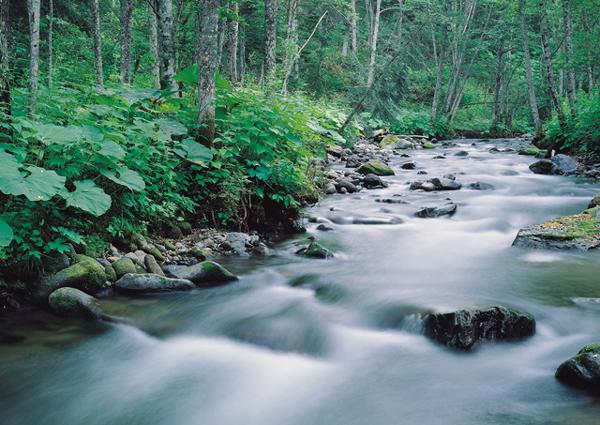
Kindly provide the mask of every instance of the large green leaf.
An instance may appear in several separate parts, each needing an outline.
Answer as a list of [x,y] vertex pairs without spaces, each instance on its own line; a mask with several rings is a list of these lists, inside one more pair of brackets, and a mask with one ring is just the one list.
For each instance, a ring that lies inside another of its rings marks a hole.
[[210,161],[213,157],[213,153],[211,149],[194,141],[193,139],[187,138],[181,142],[181,143],[174,151],[177,155],[188,161],[198,165],[205,165],[205,163]]
[[11,227],[4,220],[0,219],[0,247],[5,247],[9,245],[13,239],[14,237],[13,231]]
[[74,126],[59,126],[52,124],[45,124],[37,122],[32,123],[32,127],[37,131],[38,135],[42,141],[47,144],[64,144],[77,141],[83,137],[84,133],[80,127]]
[[81,209],[96,216],[100,216],[106,212],[107,212],[111,205],[111,198],[99,187],[91,180],[75,181],[74,184],[76,188],[76,191],[66,193],[65,198],[68,206],[70,206]]
[[194,64],[182,70],[173,76],[173,79],[178,82],[191,85],[196,85],[198,82],[198,64]]
[[124,166],[117,169],[118,170],[103,171],[102,174],[106,177],[118,184],[126,187],[134,191],[142,191],[145,187],[145,183],[141,176],[135,171]]
[[30,166],[26,168],[29,173],[29,175],[23,179],[24,195],[31,201],[46,201],[58,194],[62,194],[65,190],[65,186],[66,178],[57,174],[56,172],[42,168]]
[[24,194],[25,190],[23,186],[23,178],[19,170],[19,164],[14,156],[5,151],[0,149],[0,191],[8,195],[12,195],[16,196]]
[[122,147],[117,143],[111,140],[104,140],[101,144],[101,148],[99,152],[101,155],[115,158],[120,159],[125,157],[126,153]]
[[168,119],[158,119],[157,122],[159,126],[159,130],[166,138],[170,138],[172,136],[184,136],[188,133],[188,129],[184,125],[177,121]]

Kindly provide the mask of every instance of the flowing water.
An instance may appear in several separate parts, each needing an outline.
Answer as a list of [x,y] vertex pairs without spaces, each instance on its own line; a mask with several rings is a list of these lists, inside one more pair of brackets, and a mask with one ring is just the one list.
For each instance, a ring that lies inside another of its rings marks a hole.
[[[274,425],[483,424],[600,424],[600,401],[557,383],[554,369],[586,343],[600,340],[600,297],[600,252],[535,251],[510,246],[520,227],[584,209],[600,186],[574,178],[532,175],[527,166],[535,159],[510,153],[490,153],[491,142],[458,140],[458,146],[409,153],[420,168],[410,171],[398,167],[406,158],[392,157],[398,175],[388,178],[390,188],[329,197],[307,213],[321,221],[333,215],[337,223],[351,222],[350,217],[380,218],[378,225],[332,224],[333,232],[318,232],[311,223],[308,232],[337,254],[332,260],[305,259],[294,254],[307,234],[274,247],[274,255],[264,260],[231,260],[225,264],[243,277],[233,285],[188,293],[102,301],[107,310],[130,318],[135,326],[74,323],[40,314],[0,319],[0,327],[14,335],[26,335],[23,341],[0,345],[0,425],[215,424]],[[521,342],[485,344],[473,353],[457,353],[435,344],[420,334],[419,316],[426,312],[499,305],[511,306],[532,313],[537,319],[537,335]],[[408,191],[407,181],[454,173],[465,186],[461,191],[430,193]],[[421,219],[412,216],[419,207],[441,204],[447,196],[460,205],[453,218]],[[477,181],[493,184],[494,191],[469,190],[465,185]],[[375,202],[377,198],[403,199],[408,204]],[[457,150],[468,150],[469,157],[452,156]],[[448,159],[432,159],[444,150]],[[501,148],[514,141],[495,142]],[[429,176],[416,176],[424,168]]]

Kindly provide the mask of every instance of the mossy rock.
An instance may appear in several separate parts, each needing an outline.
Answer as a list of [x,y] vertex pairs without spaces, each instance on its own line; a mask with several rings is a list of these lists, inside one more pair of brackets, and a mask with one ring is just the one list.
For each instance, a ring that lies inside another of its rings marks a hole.
[[592,343],[584,346],[578,353],[578,355],[587,353],[600,354],[600,343]]
[[585,390],[595,395],[600,395],[600,343],[593,343],[585,346],[573,357],[561,364],[558,368],[555,375],[558,380],[568,385]]
[[117,275],[112,265],[106,265],[104,266],[106,277],[106,279],[110,282],[115,282],[117,279]]
[[301,249],[296,254],[303,256],[312,258],[327,259],[333,257],[333,253],[318,243],[313,241],[308,246]]
[[135,293],[147,293],[166,292],[188,290],[194,289],[195,285],[190,280],[169,278],[159,275],[146,273],[142,274],[134,273],[128,273],[119,279],[115,284],[116,289],[124,292]]
[[154,256],[157,260],[163,261],[164,257],[160,250],[155,246],[147,241],[145,237],[141,235],[137,234],[132,236],[132,242],[141,250],[145,252]]
[[399,139],[399,136],[391,134],[387,134],[379,143],[379,147],[384,147],[395,146]]
[[100,319],[102,315],[102,311],[96,299],[78,289],[70,287],[62,287],[52,292],[49,297],[48,302],[50,309],[56,314],[67,317],[83,318],[87,319],[96,320]]
[[238,279],[239,278],[216,262],[210,261],[203,261],[203,262],[190,266],[166,266],[165,271],[170,275],[180,279],[184,279],[192,281],[196,286],[203,287],[210,287],[222,285]]
[[528,156],[545,157],[547,150],[545,149],[534,148],[536,147],[532,148],[522,149],[517,153],[520,155]]
[[185,221],[181,221],[177,223],[177,225],[183,234],[184,235],[188,235],[192,233],[193,228],[191,224],[189,222]]
[[105,289],[107,277],[104,267],[95,260],[89,257],[83,256],[78,256],[79,261],[71,266],[57,273],[46,278],[42,283],[42,289],[47,290],[53,290],[62,287],[71,287],[79,289],[89,293],[94,293]]
[[432,143],[424,143],[423,146],[424,149],[434,149],[437,147]]
[[171,251],[175,251],[177,249],[175,245],[171,242],[167,241],[164,241],[164,244],[167,250]]
[[131,259],[126,257],[122,257],[111,264],[116,274],[116,278],[119,279],[123,276],[128,273],[136,273],[136,266]]
[[374,174],[378,176],[387,176],[396,175],[393,169],[385,164],[379,160],[373,160],[375,161],[370,161],[359,166],[356,170],[359,173],[365,175],[370,174]]

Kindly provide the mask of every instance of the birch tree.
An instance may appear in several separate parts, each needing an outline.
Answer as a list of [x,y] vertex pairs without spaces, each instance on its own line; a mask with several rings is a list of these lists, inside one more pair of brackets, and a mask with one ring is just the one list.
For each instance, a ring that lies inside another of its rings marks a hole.
[[28,0],[29,34],[30,32],[30,58],[29,81],[30,104],[33,111],[37,102],[37,97],[39,74],[39,58],[40,16],[40,0]]
[[200,135],[206,143],[212,144],[215,134],[215,84],[216,74],[218,67],[218,40],[219,0],[197,0],[197,25],[198,79],[198,110],[197,121],[200,126]]
[[276,56],[277,34],[277,24],[278,0],[265,0],[265,39],[264,46],[265,50],[264,71],[266,78],[268,79],[272,78],[276,70]]
[[131,84],[132,80],[131,75],[131,30],[133,7],[133,0],[120,0],[120,32],[121,54],[120,63],[121,79],[124,84]]
[[9,20],[9,6],[10,0],[0,0],[0,114],[3,113],[10,117],[11,113],[11,103],[10,80],[9,53]]
[[234,0],[230,2],[229,8],[230,18],[228,22],[228,49],[227,74],[232,82],[238,82],[238,69],[237,65],[238,61],[238,48],[239,26],[239,6],[238,1]]
[[351,13],[352,11],[350,23],[351,43],[351,50],[354,56],[356,56],[358,51],[358,43],[357,22],[357,18],[358,18],[356,6],[356,0],[351,0]]
[[95,63],[96,82],[99,88],[103,88],[104,84],[103,69],[102,48],[101,41],[101,26],[100,21],[99,0],[91,0],[92,12],[93,43],[93,47]]
[[380,20],[381,10],[381,6],[382,0],[376,0],[376,3],[372,28],[373,28],[372,33],[370,39],[370,57],[368,69],[367,83],[367,87],[371,87],[373,84],[376,64],[377,52],[377,45],[378,41]]
[[177,90],[177,86],[173,78],[175,71],[175,49],[173,35],[173,5],[172,0],[157,0],[158,8],[157,7],[158,23],[159,53],[160,85],[161,89]]
[[53,35],[54,13],[54,0],[49,0],[48,26],[48,88],[52,87],[53,83]]
[[576,82],[573,62],[574,58],[573,47],[573,43],[572,39],[573,37],[572,22],[570,8],[571,0],[562,0],[563,22],[565,34],[565,39],[564,46],[566,58],[567,72],[567,94],[572,115],[576,115]]
[[149,0],[148,4],[149,6],[149,41],[150,49],[153,61],[152,64],[152,69],[151,73],[153,78],[155,88],[160,88],[161,73],[160,72],[159,46],[158,31],[158,18],[157,20],[158,5],[156,0]]
[[525,0],[519,0],[519,12],[521,32],[523,48],[523,62],[525,70],[530,108],[535,127],[535,136],[538,140],[542,135],[542,127],[541,123],[532,73],[531,59],[529,47],[528,32],[526,23]]

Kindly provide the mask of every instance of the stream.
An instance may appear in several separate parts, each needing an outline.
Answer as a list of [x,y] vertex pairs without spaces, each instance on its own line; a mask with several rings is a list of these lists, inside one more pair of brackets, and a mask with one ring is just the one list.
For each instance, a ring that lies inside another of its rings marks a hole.
[[[600,339],[600,252],[530,250],[510,246],[519,228],[585,209],[591,198],[600,191],[600,185],[580,178],[534,175],[527,167],[536,159],[511,152],[489,152],[493,145],[501,149],[520,143],[516,140],[489,141],[457,140],[455,146],[408,151],[417,170],[399,168],[408,158],[391,157],[396,176],[384,177],[390,187],[328,197],[306,213],[319,223],[333,217],[332,232],[316,231],[317,223],[307,223],[308,233],[276,245],[268,258],[229,258],[222,263],[242,277],[237,283],[213,289],[132,299],[117,297],[101,301],[106,311],[129,318],[134,326],[69,322],[42,312],[0,317],[0,327],[15,336],[15,342],[0,344],[0,425],[230,425],[549,424],[600,424],[600,401],[561,384],[554,379],[555,368],[586,344]],[[421,314],[504,304],[533,314],[537,322],[537,335],[524,341],[484,344],[472,353],[457,353],[422,336],[420,326]],[[442,192],[409,191],[407,182],[451,174],[464,185],[461,190]],[[459,205],[454,216],[426,219],[413,216],[418,208],[443,204],[447,197]],[[302,258],[294,253],[312,236],[336,255],[328,260]],[[490,183],[494,190],[474,190],[467,187],[472,182]],[[373,224],[350,224],[353,217],[368,218]],[[376,203],[376,199],[402,200],[407,203]],[[453,155],[463,149],[469,156]],[[447,159],[433,159],[444,152]]]

